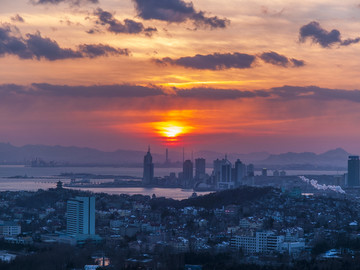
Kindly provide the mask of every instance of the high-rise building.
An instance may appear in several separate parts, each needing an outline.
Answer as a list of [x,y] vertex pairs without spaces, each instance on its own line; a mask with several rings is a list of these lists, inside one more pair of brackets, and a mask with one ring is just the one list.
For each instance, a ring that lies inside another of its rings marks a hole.
[[225,158],[222,163],[220,173],[220,182],[231,182],[232,180],[231,175],[231,171],[232,165],[229,160],[228,161],[226,157]]
[[198,179],[203,179],[205,177],[206,169],[206,162],[204,158],[199,158],[195,159],[195,179],[200,180]]
[[349,156],[348,161],[348,175],[347,179],[348,179],[347,185],[351,187],[358,186],[360,186],[360,163],[359,156]]
[[251,177],[254,176],[254,165],[252,164],[248,164],[247,167],[247,175]]
[[225,159],[221,160],[220,166],[219,179],[217,184],[219,189],[225,189],[234,188],[234,183],[232,177],[232,166],[231,162],[227,159],[227,156],[225,156]]
[[213,161],[213,175],[215,184],[217,184],[219,182],[220,178],[220,173],[222,161],[218,159],[217,159]]
[[237,186],[242,185],[243,179],[246,175],[246,165],[243,163],[238,159],[237,160],[235,163],[234,173],[234,177],[235,185]]
[[183,164],[183,173],[182,178],[183,176],[183,186],[190,188],[193,187],[193,164],[191,160],[185,160]]
[[154,165],[152,161],[152,156],[150,152],[150,148],[149,146],[148,151],[144,157],[143,174],[143,178],[142,182],[144,185],[148,185],[152,184],[154,176]]
[[67,205],[67,234],[72,236],[79,237],[85,237],[89,236],[90,238],[95,235],[95,197],[76,197],[76,198],[68,200]]

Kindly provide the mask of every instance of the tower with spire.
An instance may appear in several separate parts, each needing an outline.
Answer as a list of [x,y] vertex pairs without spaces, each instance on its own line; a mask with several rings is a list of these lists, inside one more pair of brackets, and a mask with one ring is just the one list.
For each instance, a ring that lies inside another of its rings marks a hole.
[[153,183],[154,173],[154,165],[152,161],[152,156],[150,152],[150,145],[148,148],[148,151],[144,157],[143,174],[143,179],[142,181],[143,185],[150,185]]

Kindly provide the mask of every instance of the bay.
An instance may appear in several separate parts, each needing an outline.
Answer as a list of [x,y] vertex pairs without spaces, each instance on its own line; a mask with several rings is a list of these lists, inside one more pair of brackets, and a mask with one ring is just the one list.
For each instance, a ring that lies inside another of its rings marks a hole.
[[[56,188],[56,182],[60,180],[65,183],[70,183],[70,178],[59,177],[63,173],[85,174],[123,176],[142,177],[143,169],[139,168],[111,167],[38,167],[16,166],[3,166],[0,166],[0,191],[18,191],[22,190],[31,191],[35,191],[41,189]],[[88,190],[96,193],[121,194],[130,194],[128,195],[140,194],[152,196],[154,194],[158,197],[163,197],[172,198],[178,200],[185,199],[192,195],[193,191],[191,189],[171,188],[154,188],[132,187],[106,188],[81,188],[81,190]],[[342,171],[296,171],[286,170],[287,175],[339,175],[345,173]],[[183,170],[180,168],[155,168],[155,176],[162,177],[168,175],[172,172],[178,173]],[[112,179],[92,179],[92,182],[108,182]],[[211,174],[213,168],[207,168],[206,173]],[[197,192],[199,196],[210,192]],[[262,173],[259,171],[255,172],[256,176]],[[270,170],[268,175],[273,175]]]

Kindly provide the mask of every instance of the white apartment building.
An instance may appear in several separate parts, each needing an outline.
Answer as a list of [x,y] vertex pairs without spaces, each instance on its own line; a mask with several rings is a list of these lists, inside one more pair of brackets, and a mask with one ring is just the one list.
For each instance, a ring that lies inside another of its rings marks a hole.
[[76,236],[79,235],[95,235],[95,197],[75,197],[77,198],[68,200],[67,205],[67,234]]
[[273,252],[280,251],[281,245],[284,241],[284,236],[280,235],[276,235],[272,231],[268,232],[256,232],[255,234],[246,236],[244,235],[240,235],[234,236],[231,240],[231,249],[242,249],[246,253],[250,254],[259,253],[269,253]]

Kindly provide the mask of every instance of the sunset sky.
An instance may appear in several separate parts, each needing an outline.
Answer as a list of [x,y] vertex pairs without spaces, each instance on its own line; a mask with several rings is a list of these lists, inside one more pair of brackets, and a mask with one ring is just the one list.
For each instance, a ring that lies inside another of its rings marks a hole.
[[120,149],[146,150],[149,144],[158,152],[166,147],[244,153],[267,150],[272,153],[312,151],[319,153],[339,146],[352,153],[360,153],[360,63],[360,1],[309,0],[299,1],[230,0],[226,1],[204,0],[61,0],[0,0],[0,142],[9,142],[15,145],[33,144],[86,146],[108,151]]

